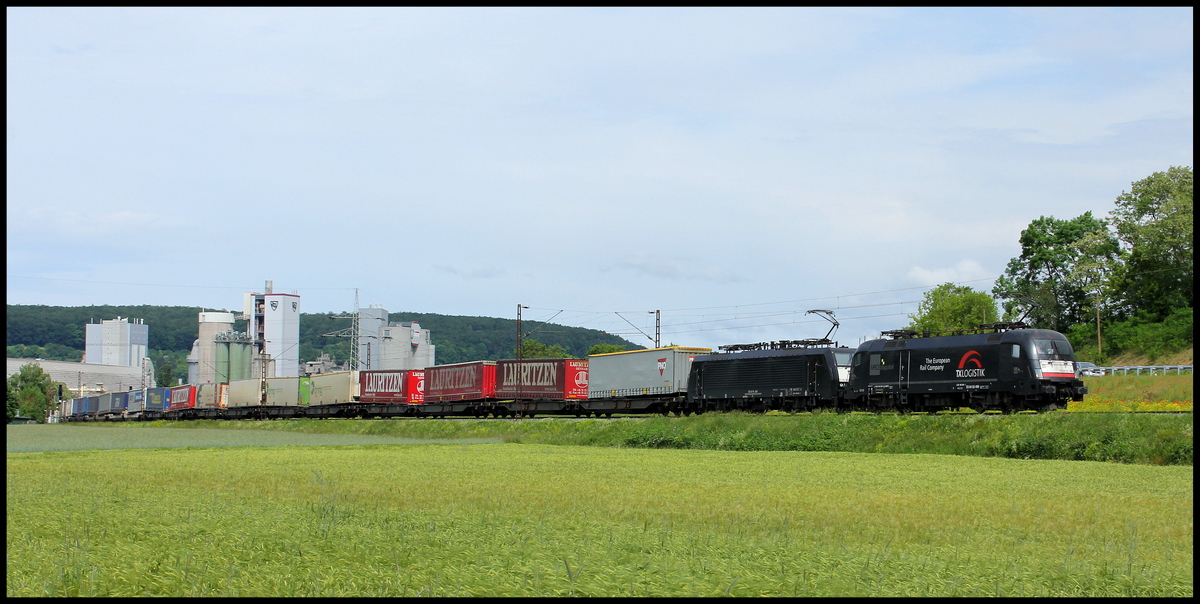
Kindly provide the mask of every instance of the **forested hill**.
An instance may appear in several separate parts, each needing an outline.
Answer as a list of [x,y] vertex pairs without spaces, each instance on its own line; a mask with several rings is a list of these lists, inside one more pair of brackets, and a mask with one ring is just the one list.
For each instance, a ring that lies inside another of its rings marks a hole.
[[[446,315],[427,313],[389,312],[389,322],[415,321],[431,332],[432,341],[436,348],[436,363],[440,365],[475,360],[493,360],[513,358],[516,345],[516,320],[502,318]],[[597,330],[551,324],[544,326],[539,322],[523,321],[523,329],[527,333],[537,330],[530,338],[549,346],[559,345],[571,356],[582,358],[586,356],[590,347],[597,344],[611,344],[623,346],[628,350],[644,348],[620,337]],[[303,361],[306,353],[317,355],[307,347],[321,347],[335,358],[344,360],[348,347],[348,339],[321,336],[350,326],[350,319],[335,319],[329,314],[302,314],[300,328],[301,352]]]
[[[143,320],[149,327],[149,349],[177,358],[186,355],[198,335],[197,314],[202,311],[237,312],[220,309],[174,306],[100,306],[70,307],[31,305],[7,305],[6,316],[7,343],[10,355],[79,360],[84,348],[84,324],[120,316]],[[516,321],[511,319],[400,312],[389,314],[390,321],[416,321],[431,332],[438,365],[474,360],[494,360],[513,357],[516,340]],[[300,320],[301,361],[315,360],[323,351],[339,361],[346,359],[349,348],[348,338],[326,337],[321,336],[350,326],[349,319],[336,319],[330,314],[302,314]],[[539,329],[531,338],[550,346],[559,345],[574,357],[584,357],[594,344],[616,344],[631,350],[643,347],[622,338],[595,330],[550,324]],[[527,333],[539,327],[541,323],[526,321],[523,326]],[[245,330],[245,321],[237,321],[234,329]]]

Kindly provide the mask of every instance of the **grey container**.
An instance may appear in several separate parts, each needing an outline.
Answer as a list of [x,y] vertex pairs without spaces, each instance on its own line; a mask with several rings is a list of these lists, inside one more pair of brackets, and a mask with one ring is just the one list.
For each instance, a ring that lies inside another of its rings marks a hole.
[[113,405],[112,406],[113,393],[104,393],[98,397],[99,405],[96,413],[103,414],[111,413]]
[[299,377],[277,377],[266,379],[266,405],[271,406],[297,406],[299,403]]
[[214,408],[219,406],[218,394],[220,385],[216,383],[207,383],[198,385],[196,395],[195,408]]
[[262,383],[259,379],[236,380],[229,383],[227,407],[257,406],[261,404],[262,388]]
[[145,406],[145,389],[140,390],[135,390],[128,393],[128,401],[127,412],[134,413],[143,411]]
[[683,394],[687,392],[687,381],[693,358],[713,352],[710,348],[684,347],[677,346],[588,356],[589,398],[595,399],[620,397]]

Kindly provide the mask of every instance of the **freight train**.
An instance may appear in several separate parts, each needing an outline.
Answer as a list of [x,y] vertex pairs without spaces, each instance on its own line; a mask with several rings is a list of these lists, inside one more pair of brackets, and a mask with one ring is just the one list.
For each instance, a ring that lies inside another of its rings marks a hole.
[[1082,399],[1087,390],[1078,376],[1072,348],[1063,334],[1014,323],[993,323],[967,333],[940,335],[897,329],[851,349],[823,339],[723,346],[721,351],[677,346],[594,355],[584,359],[534,359],[467,362],[415,370],[352,371],[301,378],[272,378],[117,392],[65,401],[59,413],[67,421],[179,419],[373,418],[400,417],[533,417],[540,414],[610,417],[614,414],[683,414],[736,410],[926,412],[967,408],[980,412],[1046,411],[1066,406],[1068,401]]

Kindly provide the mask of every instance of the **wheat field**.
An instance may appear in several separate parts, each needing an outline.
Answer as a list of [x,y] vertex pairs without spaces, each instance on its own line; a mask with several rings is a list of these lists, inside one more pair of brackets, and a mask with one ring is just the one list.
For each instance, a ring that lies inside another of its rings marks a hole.
[[1190,467],[947,456],[775,451],[650,450],[506,443],[133,449],[7,454],[7,595],[12,596],[564,596],[923,596],[1192,596],[1192,472]]

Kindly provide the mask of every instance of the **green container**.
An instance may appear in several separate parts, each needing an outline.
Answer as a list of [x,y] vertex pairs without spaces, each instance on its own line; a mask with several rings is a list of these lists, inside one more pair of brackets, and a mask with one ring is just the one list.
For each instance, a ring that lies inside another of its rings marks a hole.
[[312,385],[311,378],[307,377],[300,377],[298,399],[299,405],[310,405],[311,389]]

